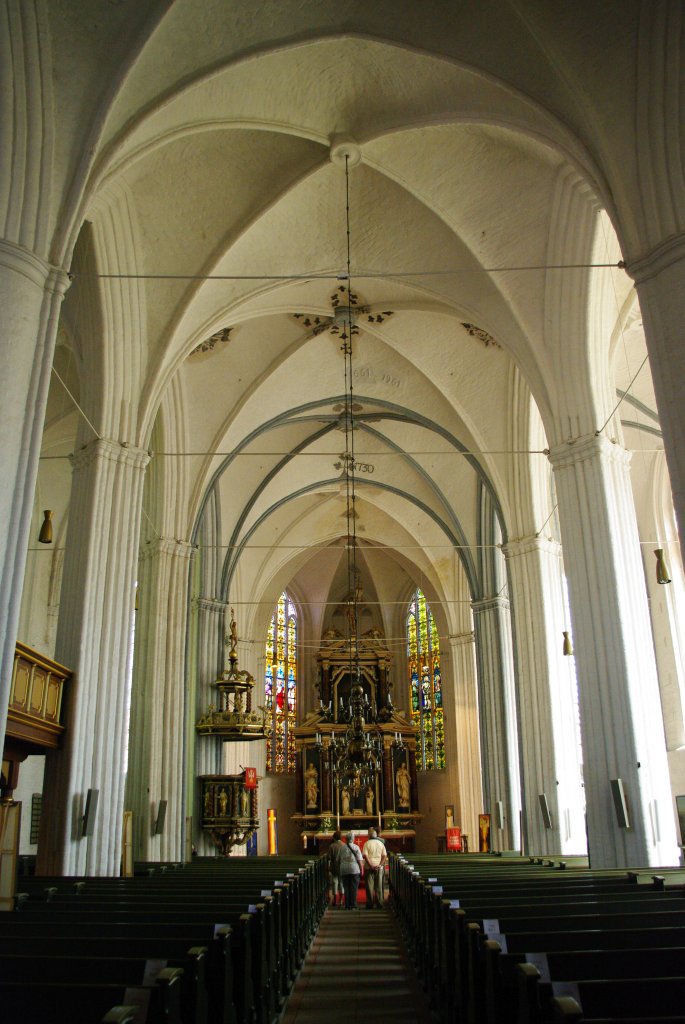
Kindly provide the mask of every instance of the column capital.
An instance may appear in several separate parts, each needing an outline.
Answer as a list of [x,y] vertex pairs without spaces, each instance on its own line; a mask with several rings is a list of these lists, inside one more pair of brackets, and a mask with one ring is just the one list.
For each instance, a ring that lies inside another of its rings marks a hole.
[[480,613],[495,610],[508,610],[510,606],[509,598],[502,595],[495,595],[472,601],[471,606],[474,613]]
[[230,606],[226,603],[214,598],[210,598],[202,596],[196,596],[193,600],[198,608],[209,611],[223,613],[227,611]]
[[10,270],[25,277],[34,284],[41,288],[51,290],[62,295],[66,292],[71,282],[71,278],[68,272],[51,264],[28,249],[6,239],[0,239],[0,268]]
[[151,558],[158,554],[165,554],[190,559],[195,556],[197,549],[197,545],[191,544],[182,540],[164,537],[156,537],[148,540],[141,548],[139,557],[141,559]]
[[517,538],[508,541],[502,545],[502,551],[506,559],[523,556],[534,553],[541,553],[559,556],[561,554],[562,548],[560,543],[546,536],[532,535],[527,537]]
[[571,466],[598,458],[622,464],[628,466],[632,454],[616,442],[612,441],[603,434],[592,434],[569,439],[549,450],[548,457],[550,462],[555,470]]
[[474,630],[457,634],[448,634],[448,640],[451,646],[456,647],[472,645],[475,643],[475,635]]
[[86,468],[97,460],[105,460],[134,468],[145,469],[151,458],[150,452],[125,442],[112,440],[98,437],[89,442],[71,456],[72,468],[74,472]]
[[673,235],[662,241],[655,247],[643,255],[628,259],[625,263],[625,268],[628,273],[638,285],[657,276],[664,270],[675,264],[685,260],[685,234]]

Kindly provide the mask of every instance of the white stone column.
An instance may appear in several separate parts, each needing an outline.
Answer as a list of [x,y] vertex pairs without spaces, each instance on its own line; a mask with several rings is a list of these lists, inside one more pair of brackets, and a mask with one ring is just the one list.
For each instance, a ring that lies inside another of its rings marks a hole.
[[[508,567],[517,667],[524,841],[526,852],[537,855],[586,852],[586,842],[581,759],[579,755],[574,694],[575,684],[574,659],[563,655],[563,630],[571,625],[565,622],[560,545],[553,540],[534,536],[507,543],[503,549]],[[546,828],[539,799],[543,793],[549,806],[552,828]]]
[[0,747],[4,741],[9,692],[37,470],[60,305],[69,282],[67,274],[51,266],[21,246],[0,239],[0,350],[4,381],[0,430],[0,534],[2,541],[0,558]]
[[[195,654],[195,693],[193,726],[197,719],[206,714],[209,704],[217,704],[217,691],[211,686],[221,673],[227,662],[227,651],[223,643],[226,632],[226,620],[227,606],[224,602],[198,596],[194,601],[196,647]],[[223,745],[219,737],[195,735],[195,776],[224,773]],[[194,841],[198,854],[208,856],[217,854],[214,845],[204,834],[200,826],[200,810],[198,785],[193,785],[192,809]]]
[[685,234],[670,238],[645,255],[628,261],[627,270],[635,281],[650,359],[650,368],[658,407],[660,427],[662,431],[682,549],[685,550],[685,420],[683,416],[685,405],[685,346],[683,342],[685,319]]
[[[564,553],[569,585],[582,731],[589,851],[592,867],[675,864],[679,862],[667,764],[662,714],[638,533],[629,477],[629,453],[603,436],[590,436],[557,446],[550,454],[555,476]],[[610,790],[612,779],[623,780],[631,827],[619,827]]]
[[[483,776],[484,811],[491,814],[492,842],[493,849],[518,849],[520,840],[520,797],[517,731],[509,606],[508,600],[501,595],[472,602],[479,670],[479,698]],[[504,828],[500,828],[498,809],[501,802]]]
[[481,757],[479,731],[475,640],[474,633],[470,631],[460,634],[455,634],[448,637],[454,684],[449,699],[453,700],[456,719],[456,771],[458,782],[459,804],[457,821],[469,838],[471,850],[477,849],[478,825],[478,816],[483,810],[483,790],[481,778]]
[[[119,874],[127,746],[128,742],[133,620],[142,493],[145,468],[149,460],[148,452],[107,439],[95,439],[73,457],[73,480],[56,651],[57,659],[75,669],[75,679],[66,710],[64,749],[49,754],[44,797],[45,823],[39,846],[39,869],[44,873],[115,875]],[[100,790],[94,833],[91,838],[81,838],[81,818],[88,789]]]
[[[137,860],[183,860],[183,837],[185,825],[185,716],[186,712],[185,663],[188,607],[189,561],[195,555],[193,546],[178,540],[159,538],[147,543],[141,553],[139,565],[135,653],[131,705],[131,721],[126,806],[134,812],[134,850]],[[163,831],[158,836],[152,832],[161,799],[167,802]]]
[[[201,597],[196,600],[198,617],[197,684],[197,697],[195,711],[196,720],[207,713],[208,705],[217,703],[217,690],[212,686],[228,663],[228,650],[223,643],[226,632],[226,615],[229,607],[223,602]],[[197,775],[223,773],[223,755],[221,742],[213,737],[206,737],[197,743]]]

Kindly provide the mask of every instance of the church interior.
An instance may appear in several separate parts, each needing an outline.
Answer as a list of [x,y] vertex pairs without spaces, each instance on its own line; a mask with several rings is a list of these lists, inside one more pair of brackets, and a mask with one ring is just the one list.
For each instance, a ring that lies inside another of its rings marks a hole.
[[685,519],[685,187],[682,108],[685,13],[678,1],[568,4],[560,0],[236,2],[186,0],[0,0],[3,62],[0,277],[4,396],[1,583],[3,800],[18,806],[17,851],[44,874],[116,876],[127,862],[324,851],[334,828],[378,829],[396,852],[436,853],[449,825],[474,848],[536,856],[585,856],[597,868],[680,865],[679,796],[685,804],[685,585],[679,532]]

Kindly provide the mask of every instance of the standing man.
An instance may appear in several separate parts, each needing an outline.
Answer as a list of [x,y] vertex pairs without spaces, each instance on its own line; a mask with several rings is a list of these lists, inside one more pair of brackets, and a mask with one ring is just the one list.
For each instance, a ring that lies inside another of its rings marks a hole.
[[369,828],[367,841],[364,845],[363,854],[365,865],[366,899],[367,909],[382,909],[384,900],[383,884],[385,866],[388,860],[385,844],[377,835],[375,828]]

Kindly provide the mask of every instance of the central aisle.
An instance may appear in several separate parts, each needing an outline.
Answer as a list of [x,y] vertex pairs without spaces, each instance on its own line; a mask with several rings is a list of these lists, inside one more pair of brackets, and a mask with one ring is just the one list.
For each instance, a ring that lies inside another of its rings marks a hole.
[[355,1024],[372,1020],[433,1024],[429,1007],[403,943],[399,927],[391,910],[369,911],[362,906],[359,910],[327,909],[299,976],[289,997],[281,1018],[281,1024]]

